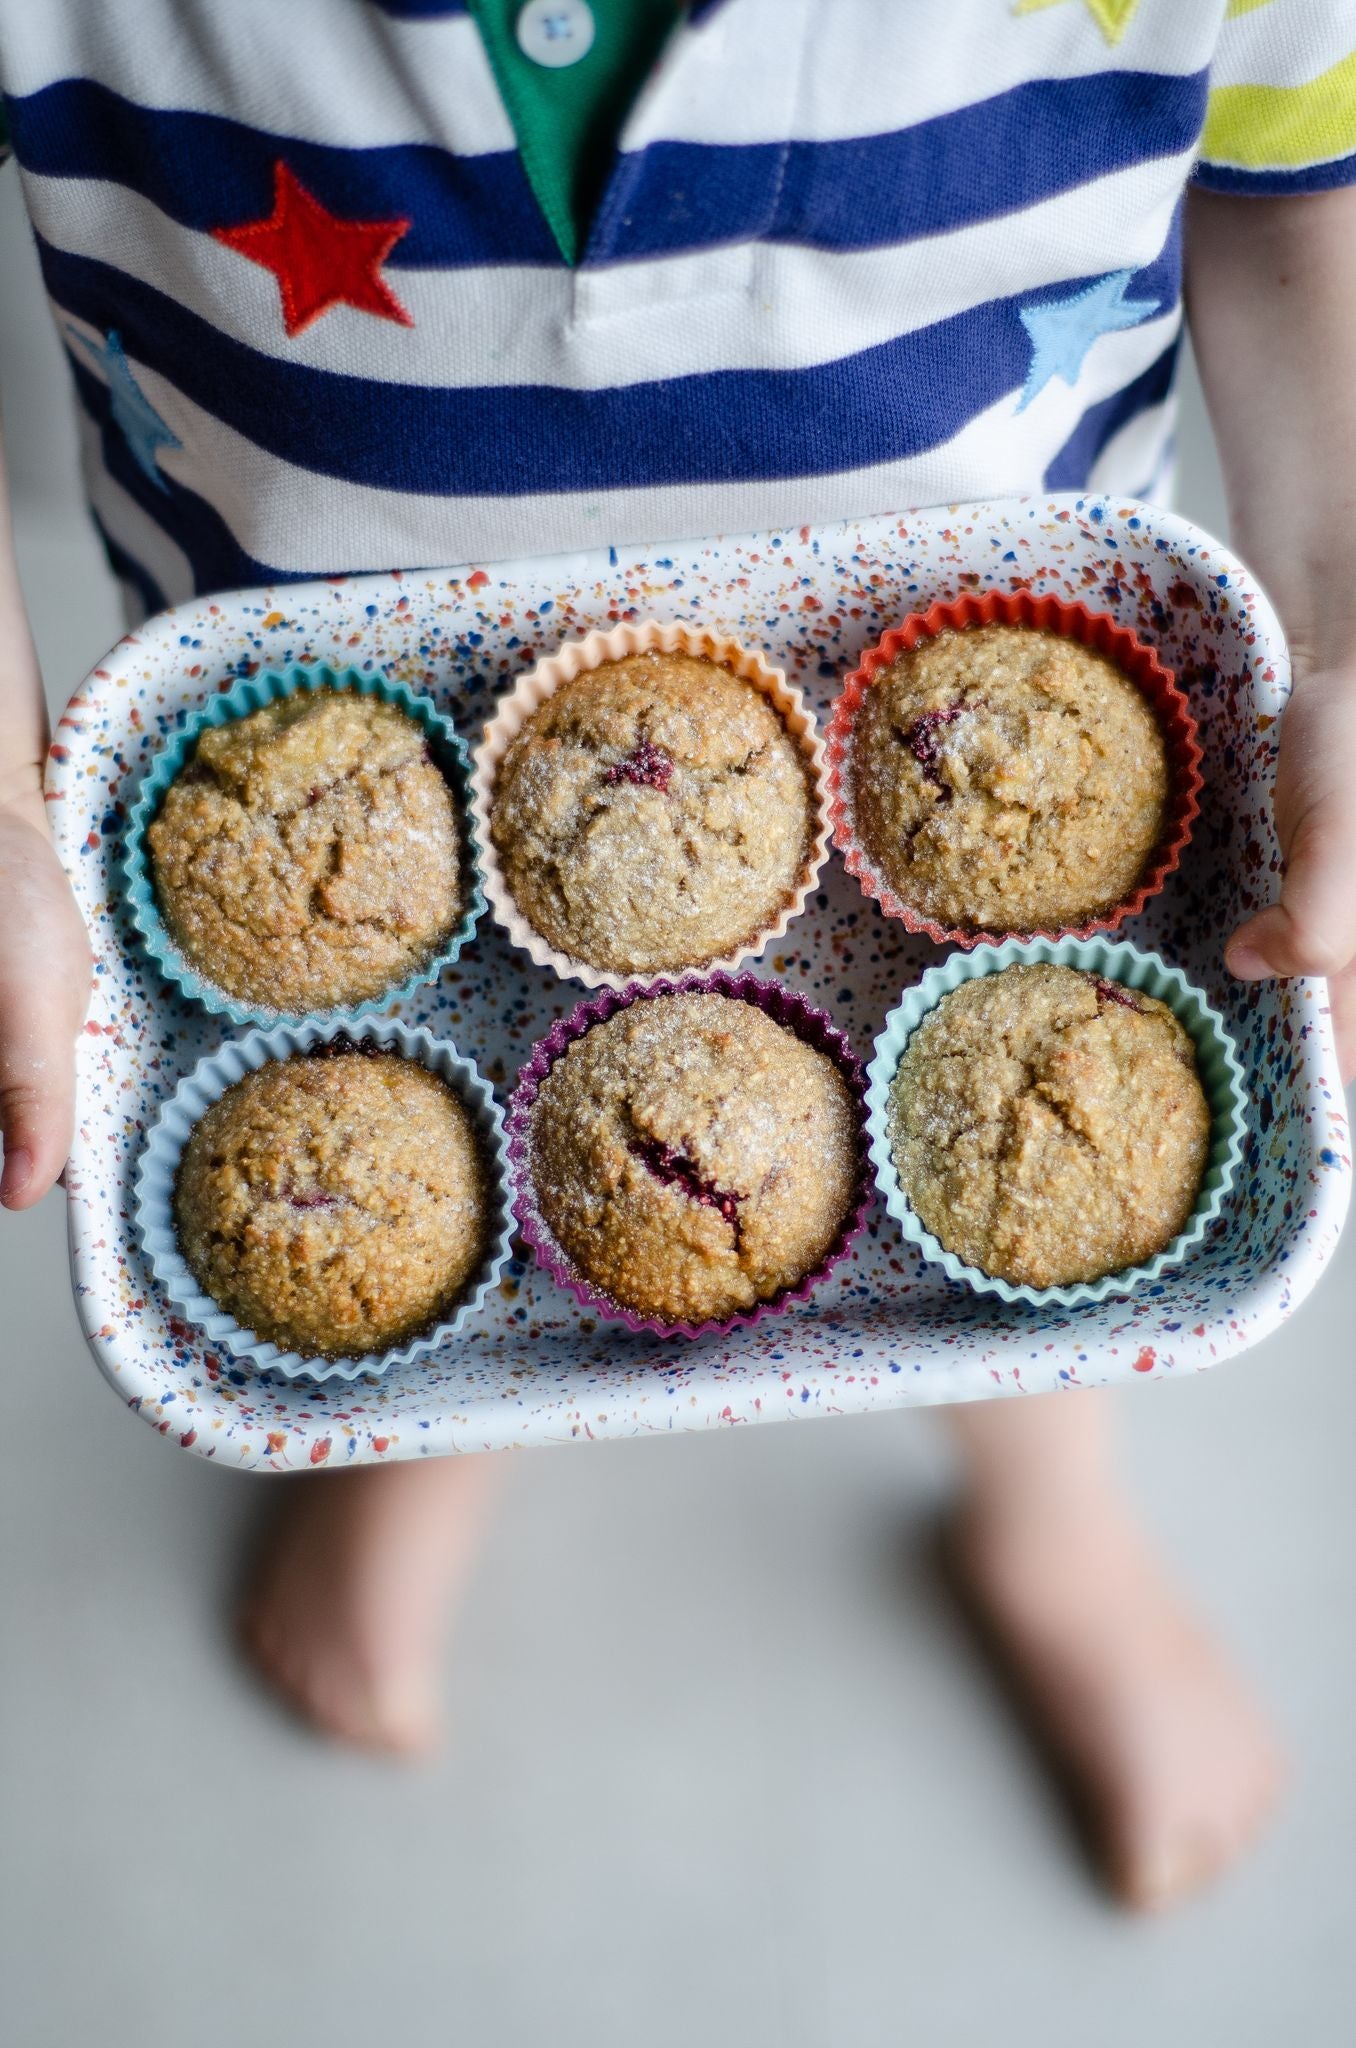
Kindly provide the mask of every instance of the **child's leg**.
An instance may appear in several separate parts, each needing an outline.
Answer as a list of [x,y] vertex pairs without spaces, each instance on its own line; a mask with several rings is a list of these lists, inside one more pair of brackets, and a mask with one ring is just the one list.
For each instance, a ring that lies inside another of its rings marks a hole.
[[503,1459],[482,1455],[407,1460],[300,1479],[269,1541],[241,1615],[242,1641],[256,1664],[295,1709],[327,1733],[363,1746],[414,1753],[430,1749],[439,1733],[440,1662],[446,1621],[474,1561],[477,1539],[500,1479]]
[[1159,1905],[1211,1877],[1240,1851],[1277,1795],[1281,1771],[1272,1738],[1242,1679],[1174,1594],[1119,1487],[1111,1455],[1106,1404],[1093,1393],[1040,1399],[1010,1398],[947,1410],[964,1465],[964,1493],[955,1531],[953,1564],[1052,1748],[1087,1809],[1113,1885],[1128,1902]]

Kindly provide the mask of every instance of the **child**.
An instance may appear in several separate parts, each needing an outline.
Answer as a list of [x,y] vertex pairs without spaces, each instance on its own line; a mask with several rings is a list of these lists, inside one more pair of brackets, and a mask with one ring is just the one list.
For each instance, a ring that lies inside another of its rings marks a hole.
[[[1356,32],[1346,0],[742,0],[466,0],[107,0],[99,8],[0,0],[0,87],[50,294],[78,391],[91,504],[134,613],[218,587],[818,521],[1010,491],[1093,486],[1150,497],[1166,488],[1181,280],[1225,464],[1235,540],[1278,601],[1296,658],[1276,802],[1289,864],[1279,899],[1228,941],[1236,975],[1328,974],[1346,1066],[1356,1052],[1356,226],[1356,82]],[[1089,1396],[952,1411],[966,1476],[953,1543],[957,1568],[1094,1814],[1111,1883],[1132,1902],[1166,1901],[1222,1867],[1259,1823],[1277,1783],[1271,1740],[1226,1662],[1175,1604],[1112,1479],[1101,1404]],[[250,1600],[244,1635],[261,1669],[323,1729],[372,1746],[422,1748],[436,1725],[437,1631],[497,1472],[492,1460],[458,1459],[351,1472],[306,1486]],[[0,1200],[28,1207],[60,1172],[72,1123],[71,1043],[85,1006],[90,956],[42,820],[40,687],[8,546],[0,547]]]

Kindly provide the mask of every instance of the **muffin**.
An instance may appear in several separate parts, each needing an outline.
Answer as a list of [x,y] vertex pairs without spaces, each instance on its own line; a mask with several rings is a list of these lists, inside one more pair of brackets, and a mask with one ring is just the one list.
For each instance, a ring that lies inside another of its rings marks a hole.
[[527,1169],[536,1210],[577,1274],[611,1302],[660,1322],[694,1324],[720,1320],[778,1296],[817,1268],[838,1240],[855,1205],[861,1161],[860,1122],[854,1097],[834,1060],[748,1001],[706,990],[659,995],[617,1010],[571,1042],[545,1075],[529,1116]]
[[1035,1288],[1091,1281],[1142,1263],[1167,1246],[1188,1225],[1212,1147],[1211,1118],[1188,1033],[1164,1002],[1061,964],[1018,965],[962,983],[943,997],[908,1040],[889,1092],[887,1129],[902,1189],[925,1227],[949,1250],[986,1274]]
[[446,1082],[413,1060],[340,1043],[336,1048],[269,1062],[246,1075],[208,1108],[186,1139],[174,1189],[173,1214],[182,1253],[202,1289],[256,1336],[311,1356],[364,1356],[420,1334],[450,1311],[483,1264],[488,1240],[490,1200],[480,1143],[468,1110]]
[[465,912],[467,897],[459,826],[449,785],[430,755],[423,729],[401,709],[360,691],[298,692],[202,734],[188,763],[170,786],[148,834],[156,896],[166,925],[180,952],[199,975],[238,1000],[280,1013],[302,1013],[361,1003],[401,983],[436,954]]
[[675,970],[730,956],[758,938],[793,902],[804,877],[816,828],[816,802],[806,757],[767,694],[720,663],[691,652],[650,650],[603,662],[566,680],[531,713],[499,763],[491,801],[489,832],[517,913],[557,951],[593,969],[618,974]]
[[1167,748],[1154,709],[1137,684],[1104,655],[1075,639],[1028,625],[982,624],[926,638],[877,671],[856,714],[847,763],[848,789],[860,848],[881,879],[907,907],[955,932],[1064,930],[1106,915],[1133,892],[1163,835],[1171,788]]

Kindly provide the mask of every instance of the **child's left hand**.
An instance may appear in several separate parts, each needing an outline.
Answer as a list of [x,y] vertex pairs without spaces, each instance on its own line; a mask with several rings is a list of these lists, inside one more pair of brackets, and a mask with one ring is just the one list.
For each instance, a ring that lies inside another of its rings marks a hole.
[[1227,943],[1226,966],[1242,980],[1308,975],[1327,977],[1343,1083],[1356,1076],[1356,670],[1328,670],[1301,676],[1284,716],[1275,797],[1276,822],[1285,862],[1280,901],[1248,919]]
[[35,787],[29,795],[0,806],[0,1133],[3,1137],[3,1171],[0,1175],[0,1207],[27,1209],[49,1190],[65,1164],[71,1138],[74,1110],[74,1041],[86,1011],[91,981],[91,957],[85,931],[69,884],[46,832],[41,791]]

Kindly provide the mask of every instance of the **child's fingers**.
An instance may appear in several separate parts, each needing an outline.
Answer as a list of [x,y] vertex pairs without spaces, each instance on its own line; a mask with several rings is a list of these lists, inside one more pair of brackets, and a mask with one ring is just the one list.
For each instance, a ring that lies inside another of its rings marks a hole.
[[69,1151],[74,1116],[74,1061],[70,995],[60,986],[47,991],[0,982],[0,1130],[4,1140],[3,1171],[0,1175],[0,1204],[17,1211],[31,1206],[50,1189],[63,1167]]
[[1329,981],[1329,996],[1341,1078],[1344,1086],[1356,1079],[1356,961],[1340,975]]
[[40,821],[14,810],[0,813],[0,1136],[3,1140],[3,1167],[0,1171],[0,1204],[17,1210],[31,1206],[50,1189],[66,1162],[73,1127],[74,1041],[86,1011],[91,981],[91,961],[87,940],[72,894]]
[[1305,976],[1332,977],[1347,965],[1356,947],[1331,927],[1325,928],[1296,913],[1285,899],[1246,922],[1228,942],[1225,958],[1228,970],[1244,981]]
[[1297,827],[1290,845],[1280,901],[1251,918],[1228,940],[1225,965],[1241,980],[1302,976],[1335,977],[1356,958],[1356,893],[1351,880],[1356,871],[1356,819],[1348,806],[1329,801],[1310,812]]

